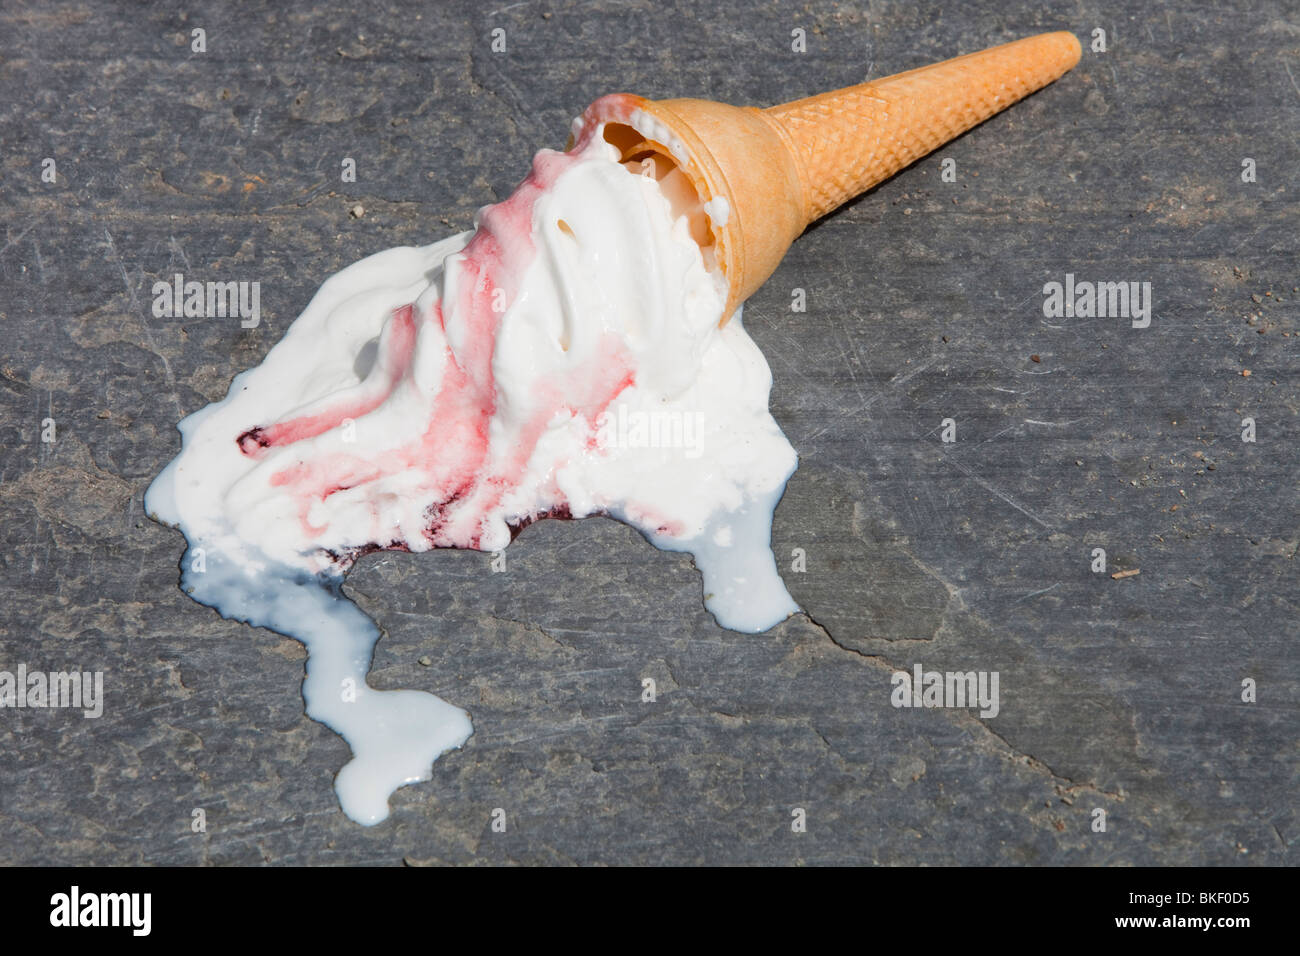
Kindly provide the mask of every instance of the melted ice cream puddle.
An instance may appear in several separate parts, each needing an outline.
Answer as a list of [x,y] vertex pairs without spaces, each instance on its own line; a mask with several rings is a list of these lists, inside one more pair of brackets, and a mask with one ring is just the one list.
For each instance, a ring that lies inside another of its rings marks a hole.
[[401,785],[430,778],[433,760],[466,741],[473,730],[466,712],[424,691],[375,691],[365,681],[379,629],[342,591],[343,575],[359,556],[378,549],[505,548],[517,528],[541,516],[608,514],[637,528],[659,548],[691,553],[702,573],[706,605],[723,627],[763,631],[797,610],[780,579],[770,547],[771,517],[797,457],[767,409],[771,372],[737,316],[719,329],[726,289],[653,178],[629,174],[598,129],[570,153],[539,152],[532,173],[508,200],[480,211],[476,230],[421,248],[394,248],[355,263],[330,278],[261,365],[234,378],[228,397],[182,420],[183,450],[149,488],[145,507],[158,520],[180,527],[189,542],[181,583],[190,596],[227,616],[291,636],[306,644],[305,712],[343,736],[355,755],[335,780],[342,808],[353,820],[372,825],[388,816],[388,796]]

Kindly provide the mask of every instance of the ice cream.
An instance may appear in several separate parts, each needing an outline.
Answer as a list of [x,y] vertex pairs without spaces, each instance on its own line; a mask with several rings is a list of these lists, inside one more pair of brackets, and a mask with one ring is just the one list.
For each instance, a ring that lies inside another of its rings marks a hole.
[[[378,628],[342,591],[343,575],[360,556],[376,550],[504,549],[517,529],[541,517],[610,515],[639,529],[656,547],[691,552],[702,576],[705,604],[722,626],[757,633],[796,612],[769,547],[772,513],[797,462],[794,451],[768,410],[771,370],[744,329],[738,309],[811,217],[825,213],[827,199],[804,181],[822,160],[799,150],[817,141],[760,114],[698,101],[651,102],[617,95],[600,100],[575,122],[570,150],[538,152],[530,175],[506,201],[481,209],[474,230],[422,248],[394,248],[354,264],[330,278],[261,365],[234,378],[228,397],[181,421],[182,451],[150,487],[145,505],[154,518],[182,529],[189,543],[181,583],[190,596],[230,617],[293,636],[310,652],[303,690],[308,714],[343,735],[355,755],[335,783],[344,812],[364,824],[384,819],[395,788],[430,776],[435,758],[467,741],[472,727],[465,711],[422,691],[378,691],[365,683]],[[995,89],[984,111],[959,111],[969,126],[1012,101]],[[851,191],[881,171],[878,163],[840,191]],[[786,192],[786,207],[754,189]]]
[[308,645],[307,713],[344,735],[356,755],[337,781],[345,812],[364,823],[384,818],[389,793],[401,784],[428,778],[435,756],[466,741],[471,727],[466,713],[425,693],[372,691],[364,682],[378,629],[340,590],[342,575],[358,556],[377,549],[505,548],[514,530],[542,516],[608,514],[633,525],[660,547],[692,552],[704,576],[705,602],[725,627],[761,631],[794,611],[768,546],[772,509],[796,463],[795,453],[767,409],[771,371],[738,320],[719,327],[726,292],[653,177],[629,174],[616,148],[594,134],[570,153],[540,152],[529,179],[505,202],[481,210],[476,230],[421,249],[392,249],[357,263],[329,279],[263,364],[235,379],[228,398],[182,421],[183,451],[150,489],[145,505],[158,519],[182,528],[193,552],[183,563],[186,592],[226,615],[286,633]]

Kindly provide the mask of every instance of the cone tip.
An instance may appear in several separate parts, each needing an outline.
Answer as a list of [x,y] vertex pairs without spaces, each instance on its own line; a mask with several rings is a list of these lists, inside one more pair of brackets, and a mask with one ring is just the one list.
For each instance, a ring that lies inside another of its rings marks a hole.
[[1065,71],[1073,68],[1080,61],[1082,53],[1082,46],[1076,35],[1068,31],[1057,31],[1041,35],[1045,39],[1050,38],[1059,44],[1062,56],[1062,61]]

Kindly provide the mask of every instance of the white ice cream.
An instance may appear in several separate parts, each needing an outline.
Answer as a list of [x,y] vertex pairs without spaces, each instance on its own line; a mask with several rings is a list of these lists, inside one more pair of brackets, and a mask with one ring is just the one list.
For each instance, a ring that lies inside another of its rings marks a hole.
[[365,684],[378,627],[340,591],[343,574],[360,555],[376,549],[505,548],[514,529],[540,516],[609,514],[641,530],[658,547],[692,553],[703,575],[705,603],[721,625],[738,630],[763,631],[796,610],[778,574],[769,544],[772,512],[797,461],[794,452],[767,410],[771,372],[737,316],[719,328],[726,290],[653,178],[631,174],[598,133],[569,153],[539,152],[532,174],[506,202],[481,209],[476,230],[425,247],[391,249],[354,264],[330,278],[261,365],[236,377],[227,397],[180,422],[184,449],[149,488],[145,506],[156,519],[179,527],[189,540],[182,585],[193,598],[229,616],[295,637],[310,651],[304,690],[308,714],[343,735],[355,755],[336,780],[342,808],[355,820],[371,824],[388,816],[387,798],[399,785],[429,778],[435,757],[466,742],[472,729],[466,712],[423,691],[376,691]]

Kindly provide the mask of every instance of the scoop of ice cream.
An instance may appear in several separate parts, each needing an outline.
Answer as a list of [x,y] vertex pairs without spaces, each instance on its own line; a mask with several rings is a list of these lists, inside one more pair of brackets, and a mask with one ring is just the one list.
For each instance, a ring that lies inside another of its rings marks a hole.
[[388,249],[331,277],[261,365],[235,378],[227,398],[182,421],[183,450],[151,487],[145,503],[155,518],[180,527],[191,544],[183,582],[194,598],[232,617],[273,628],[307,643],[310,656],[304,689],[309,714],[344,735],[356,755],[337,783],[344,809],[365,823],[384,818],[392,789],[428,775],[434,757],[469,737],[467,715],[421,691],[378,692],[364,685],[377,628],[339,590],[342,575],[359,555],[378,549],[505,548],[514,530],[540,517],[607,514],[635,526],[659,547],[692,552],[702,572],[706,604],[724,627],[763,631],[794,611],[769,547],[771,513],[796,463],[795,454],[767,409],[771,371],[737,318],[719,327],[728,290],[691,235],[692,211],[651,175],[635,175],[596,128],[572,152],[539,152],[531,174],[508,200],[481,210],[475,230],[423,248]]

